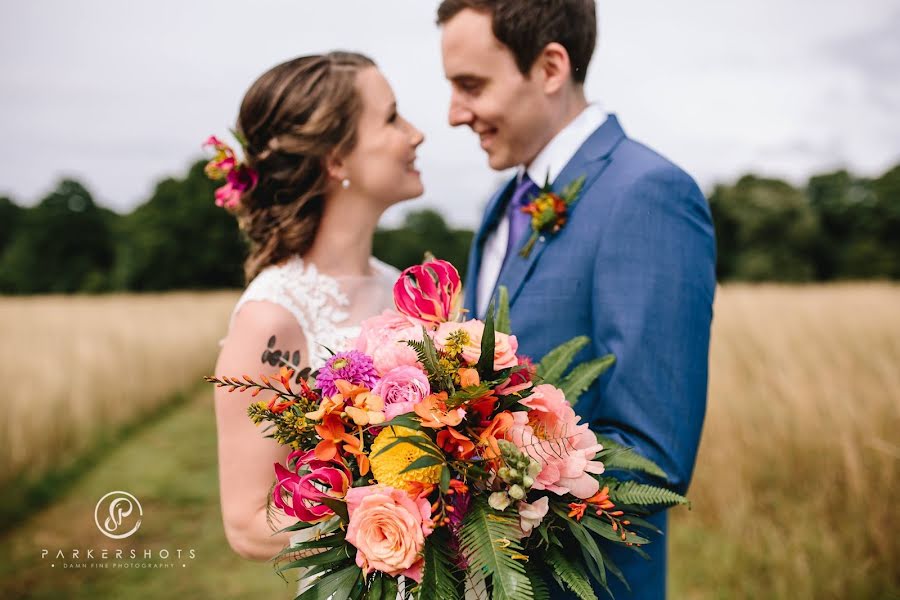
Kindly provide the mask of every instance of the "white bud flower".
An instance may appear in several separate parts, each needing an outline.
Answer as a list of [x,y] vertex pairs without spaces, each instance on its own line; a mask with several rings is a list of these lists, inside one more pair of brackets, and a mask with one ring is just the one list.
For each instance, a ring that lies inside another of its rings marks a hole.
[[511,501],[509,495],[505,492],[501,491],[499,492],[495,492],[490,495],[488,501],[490,506],[495,510],[502,511],[508,507]]

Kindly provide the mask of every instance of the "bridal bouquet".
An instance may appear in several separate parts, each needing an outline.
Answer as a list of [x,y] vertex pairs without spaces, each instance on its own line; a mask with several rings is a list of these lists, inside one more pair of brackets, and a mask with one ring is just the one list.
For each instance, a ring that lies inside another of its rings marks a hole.
[[536,364],[517,354],[517,340],[510,330],[506,292],[501,288],[498,308],[490,307],[485,321],[459,318],[460,276],[451,264],[437,260],[405,270],[394,287],[395,309],[365,321],[353,350],[335,353],[319,371],[296,373],[286,366],[274,377],[209,377],[211,383],[271,397],[249,406],[252,421],[269,424],[269,436],[293,449],[284,465],[276,464],[272,504],[298,521],[284,531],[316,529],[276,557],[280,571],[304,567],[304,578],[315,582],[299,599],[426,599],[499,598],[521,600],[546,598],[551,579],[581,599],[595,598],[590,578],[607,588],[607,575],[622,576],[606,554],[610,545],[624,545],[640,553],[653,526],[640,517],[654,509],[687,501],[668,489],[635,482],[635,472],[666,476],[656,465],[623,447],[595,435],[572,409],[577,398],[615,361],[611,355],[569,368],[575,356],[589,341],[578,337],[551,352]]

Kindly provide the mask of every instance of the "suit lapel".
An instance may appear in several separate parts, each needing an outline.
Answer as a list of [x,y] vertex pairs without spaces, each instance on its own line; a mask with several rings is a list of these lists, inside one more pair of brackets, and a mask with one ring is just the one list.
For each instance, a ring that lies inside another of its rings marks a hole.
[[483,246],[489,232],[494,229],[502,213],[505,202],[511,191],[515,182],[514,176],[491,197],[485,211],[485,215],[473,241],[469,259],[469,264],[466,279],[464,302],[464,306],[470,310],[470,316],[475,316],[477,309],[477,288],[483,253]]
[[[607,119],[583,144],[553,182],[552,187],[554,191],[560,192],[568,185],[581,176],[585,176],[583,190],[587,190],[609,163],[609,156],[625,135],[614,115],[610,114]],[[540,236],[527,258],[518,256],[518,252],[526,244],[531,232],[523,237],[521,245],[516,254],[506,261],[498,279],[497,286],[505,285],[509,292],[510,307],[514,304],[525,282],[546,248],[558,235],[546,234]],[[571,209],[570,218],[574,216],[581,200],[579,198]]]

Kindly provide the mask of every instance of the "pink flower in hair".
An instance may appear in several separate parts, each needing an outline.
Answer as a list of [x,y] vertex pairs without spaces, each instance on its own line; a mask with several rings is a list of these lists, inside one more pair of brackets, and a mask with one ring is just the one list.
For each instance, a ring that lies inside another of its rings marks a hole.
[[210,147],[214,149],[215,155],[207,164],[204,169],[206,176],[215,181],[226,179],[226,184],[215,191],[215,200],[217,206],[233,209],[239,205],[242,194],[255,186],[258,181],[258,175],[255,170],[239,162],[233,149],[228,145],[215,136],[210,136],[203,145],[204,148]]

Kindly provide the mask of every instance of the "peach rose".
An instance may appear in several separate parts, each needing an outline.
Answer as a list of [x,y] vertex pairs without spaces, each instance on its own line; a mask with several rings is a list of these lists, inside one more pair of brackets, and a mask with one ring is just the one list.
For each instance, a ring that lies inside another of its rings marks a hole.
[[422,578],[424,560],[421,555],[426,537],[432,533],[433,526],[429,501],[425,498],[413,499],[406,492],[388,486],[376,485],[349,489],[346,498],[349,514],[349,522],[345,539],[357,548],[356,564],[367,574],[374,570],[393,576],[403,575],[420,582]]
[[[435,332],[433,337],[435,345],[442,350],[451,344],[451,335],[460,330],[465,333],[461,354],[469,365],[475,365],[481,357],[481,346],[484,329],[484,323],[478,320],[470,320],[462,323],[447,322],[441,324]],[[518,344],[516,336],[495,332],[494,367],[497,371],[515,366],[519,363],[516,354]]]

